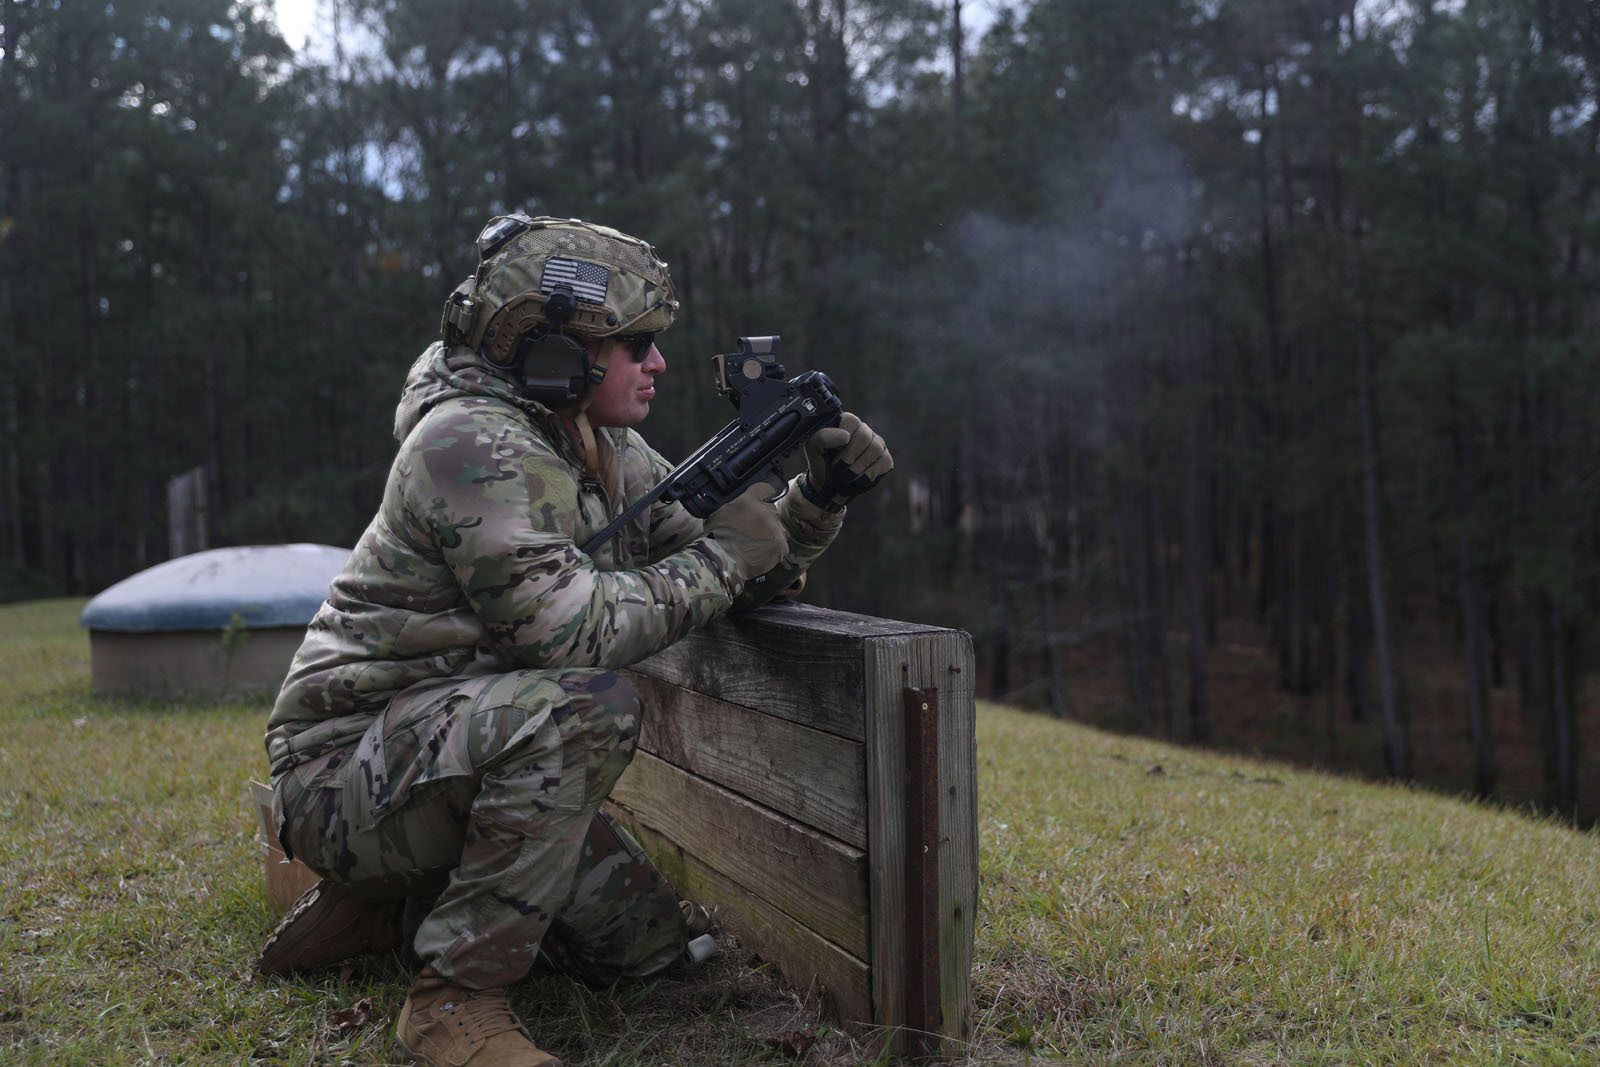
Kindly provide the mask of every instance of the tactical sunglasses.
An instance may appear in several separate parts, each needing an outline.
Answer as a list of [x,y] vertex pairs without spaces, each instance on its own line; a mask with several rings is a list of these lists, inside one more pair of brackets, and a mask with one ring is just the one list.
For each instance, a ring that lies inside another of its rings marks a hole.
[[634,361],[640,363],[646,359],[654,343],[656,332],[640,332],[636,333],[615,335],[615,340],[627,346]]

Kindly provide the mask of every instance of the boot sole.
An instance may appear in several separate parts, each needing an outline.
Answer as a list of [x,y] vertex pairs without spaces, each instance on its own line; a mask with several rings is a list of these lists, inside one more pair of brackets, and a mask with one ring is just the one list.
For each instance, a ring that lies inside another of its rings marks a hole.
[[403,1058],[402,1062],[413,1064],[432,1065],[433,1061],[422,1054],[412,1050],[397,1033],[395,1038],[396,1048],[401,1053]]
[[[282,974],[297,970],[329,966],[369,951],[384,951],[397,945],[370,943],[339,957],[293,959],[313,937],[326,915],[314,914],[320,909],[330,914],[348,898],[340,888],[323,882],[306,892],[291,908],[269,936],[261,952],[254,961],[256,972],[266,975]],[[294,932],[303,923],[304,931]]]
[[270,934],[261,952],[253,962],[257,972],[263,974],[274,974],[285,973],[294,968],[284,965],[282,957],[286,952],[278,952],[276,959],[274,953],[279,947],[279,942],[305,914],[322,902],[325,892],[320,882],[295,902]]

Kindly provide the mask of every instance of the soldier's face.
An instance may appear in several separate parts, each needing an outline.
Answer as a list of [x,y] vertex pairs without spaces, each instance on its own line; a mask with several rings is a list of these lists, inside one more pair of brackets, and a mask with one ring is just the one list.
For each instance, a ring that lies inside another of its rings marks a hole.
[[[587,411],[591,425],[606,427],[632,427],[648,416],[650,403],[655,395],[654,378],[666,369],[666,364],[658,348],[653,343],[642,360],[635,360],[627,345],[610,343],[614,345],[607,362],[605,378],[595,390]],[[591,358],[600,351],[597,345],[591,349]]]

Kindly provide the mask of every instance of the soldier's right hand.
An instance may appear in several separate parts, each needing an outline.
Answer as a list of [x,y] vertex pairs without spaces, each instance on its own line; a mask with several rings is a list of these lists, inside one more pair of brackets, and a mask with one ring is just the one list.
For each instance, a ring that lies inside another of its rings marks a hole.
[[787,536],[772,497],[774,490],[771,484],[760,480],[739,496],[708,516],[705,521],[705,532],[733,558],[742,578],[746,580],[767,573],[781,561],[788,549]]

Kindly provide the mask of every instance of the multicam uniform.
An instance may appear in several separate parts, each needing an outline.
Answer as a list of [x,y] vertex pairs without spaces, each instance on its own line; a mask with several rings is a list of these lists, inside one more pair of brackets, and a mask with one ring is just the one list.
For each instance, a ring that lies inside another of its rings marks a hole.
[[561,418],[521,394],[467,348],[434,344],[413,366],[395,422],[400,445],[379,509],[309,629],[269,719],[267,741],[279,834],[286,851],[330,879],[382,895],[440,895],[418,930],[413,947],[442,976],[470,989],[504,986],[526,974],[537,948],[594,982],[651,973],[677,957],[687,941],[674,894],[630,839],[598,810],[634,751],[642,709],[637,694],[614,670],[639,661],[735,606],[754,605],[787,586],[830,544],[842,520],[791,490],[779,505],[790,549],[777,569],[744,591],[731,558],[679,504],[656,504],[590,559],[577,548],[664,477],[670,466],[632,430],[601,431],[599,481],[585,480],[579,451]]

